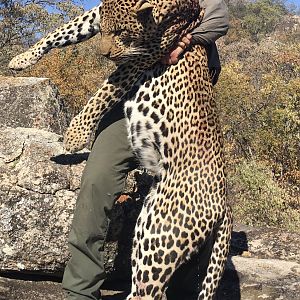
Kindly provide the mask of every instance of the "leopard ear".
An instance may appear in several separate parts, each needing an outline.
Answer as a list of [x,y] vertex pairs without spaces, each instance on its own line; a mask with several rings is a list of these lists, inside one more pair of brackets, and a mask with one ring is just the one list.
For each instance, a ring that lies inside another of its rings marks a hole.
[[152,10],[154,7],[154,5],[153,5],[147,1],[141,1],[140,0],[139,5],[136,10],[136,13],[139,14],[145,13],[149,11],[153,11]]
[[148,21],[148,20],[152,18],[152,11],[154,7],[152,4],[147,1],[143,0],[142,0],[138,2],[136,6],[135,12],[139,21],[143,23]]

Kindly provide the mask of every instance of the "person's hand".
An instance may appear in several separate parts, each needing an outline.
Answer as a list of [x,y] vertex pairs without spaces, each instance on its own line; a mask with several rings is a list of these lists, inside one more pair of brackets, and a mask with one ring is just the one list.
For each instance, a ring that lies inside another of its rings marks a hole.
[[181,54],[188,48],[191,43],[192,39],[192,35],[190,34],[188,34],[182,38],[178,43],[175,49],[173,50],[167,55],[162,59],[162,63],[168,65],[173,65],[177,63]]

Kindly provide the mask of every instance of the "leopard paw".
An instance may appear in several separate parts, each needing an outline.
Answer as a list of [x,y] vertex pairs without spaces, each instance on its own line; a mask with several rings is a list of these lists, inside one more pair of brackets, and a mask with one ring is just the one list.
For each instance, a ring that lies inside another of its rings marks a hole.
[[19,55],[18,55],[12,59],[9,63],[8,67],[11,69],[16,70],[22,70],[27,68],[30,66],[35,64],[40,58],[41,57],[36,54],[32,54],[32,52],[31,51],[27,51],[23,53]]
[[75,117],[72,120],[69,127],[66,132],[64,136],[64,149],[72,153],[82,150],[89,142],[90,136],[89,132],[91,132],[85,128],[84,128],[81,122],[81,116],[80,114]]

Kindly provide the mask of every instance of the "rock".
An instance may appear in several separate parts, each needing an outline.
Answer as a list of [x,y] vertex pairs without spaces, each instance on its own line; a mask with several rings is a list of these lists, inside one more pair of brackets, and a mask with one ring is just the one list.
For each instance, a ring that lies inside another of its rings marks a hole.
[[26,299],[35,300],[39,300],[41,299],[46,300],[50,300],[54,299],[59,300],[65,299],[63,291],[59,283],[46,281],[37,282],[18,280],[14,280],[6,278],[0,278],[0,300],[28,300]]
[[15,127],[31,127],[43,129],[61,134],[65,131],[67,124],[66,114],[63,108],[63,104],[61,100],[58,96],[58,91],[55,85],[53,85],[49,79],[45,78],[23,77],[6,77],[0,76],[0,104],[2,108],[0,112],[0,126]]
[[[49,278],[44,278],[44,280],[36,281],[29,281],[27,276],[26,280],[20,280],[5,278],[0,278],[0,300],[62,300],[66,300],[65,294],[61,287],[60,283],[54,281],[49,281]],[[103,300],[124,300],[125,296],[123,292],[118,291],[102,290]]]
[[[300,264],[297,262],[274,259],[267,259],[243,257],[238,255],[229,257],[226,268],[218,293],[217,300],[259,300],[263,299],[272,300],[299,300],[300,278]],[[0,278],[0,300],[33,300],[37,299],[54,300],[64,300],[66,299],[61,286],[58,282],[49,281],[49,278],[26,276],[22,280],[18,279]],[[124,300],[127,292],[128,294],[129,285],[125,285],[120,281],[104,282],[103,299],[110,300]],[[172,300],[190,300],[179,295]]]
[[87,155],[86,153],[71,155],[64,155],[60,135],[37,129],[17,128],[1,128],[0,143],[0,270],[39,270],[57,272],[63,268],[68,257],[68,252],[66,242],[73,213],[81,175]]
[[239,224],[235,224],[234,229],[231,248],[232,254],[242,254],[248,252],[251,258],[275,259],[289,261],[294,261],[300,263],[300,234],[297,232],[291,232],[277,228],[259,227],[252,227]]
[[233,256],[228,259],[226,268],[218,293],[218,299],[225,300],[258,300],[262,299],[277,300],[284,299],[293,300],[298,300],[298,291],[300,287],[300,264],[296,262],[273,259],[263,259],[237,256]]
[[275,228],[256,228],[239,224],[235,224],[231,244],[231,255],[228,260],[225,272],[219,292],[219,298],[223,300],[233,300],[237,299],[248,300],[258,300],[262,299],[277,300],[283,299],[294,300],[300,299],[298,292],[300,289],[300,251],[299,247],[300,241],[300,234],[295,232],[289,232]]
[[[88,154],[88,150],[75,154],[64,154],[60,135],[42,130],[30,128],[0,128],[0,267],[0,271],[12,271],[61,274],[69,257],[67,239],[77,196],[80,186],[80,179]],[[127,192],[134,192],[126,202],[117,204],[110,213],[111,222],[105,249],[105,265],[109,273],[115,273],[114,277],[130,277],[130,268],[131,238],[137,217],[141,208],[142,203],[141,195],[146,195],[151,181],[147,174],[137,172],[135,177],[132,173],[127,183]],[[140,178],[138,187],[133,181],[136,176]],[[115,260],[117,251],[121,253]]]
[[[237,256],[231,259],[227,265],[227,274],[231,272],[237,273],[238,283],[240,285],[236,285],[239,289],[242,296],[241,299],[246,300],[267,299],[271,300],[280,299],[298,299],[298,292],[300,289],[300,264],[296,262],[276,259],[268,259],[248,258]],[[227,300],[232,299],[231,297],[222,297],[221,299]],[[226,283],[222,286],[230,289],[230,284],[226,287]]]

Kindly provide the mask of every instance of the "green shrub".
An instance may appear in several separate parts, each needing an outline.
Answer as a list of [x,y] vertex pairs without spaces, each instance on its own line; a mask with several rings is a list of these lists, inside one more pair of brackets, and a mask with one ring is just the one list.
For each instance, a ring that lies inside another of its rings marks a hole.
[[288,194],[286,190],[280,187],[277,182],[273,179],[273,175],[269,166],[261,162],[244,160],[238,164],[235,170],[229,177],[230,195],[235,217],[239,221],[249,225],[260,226],[275,226],[292,230],[300,230],[300,216],[299,207],[293,207],[294,200],[292,196]]

